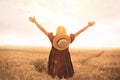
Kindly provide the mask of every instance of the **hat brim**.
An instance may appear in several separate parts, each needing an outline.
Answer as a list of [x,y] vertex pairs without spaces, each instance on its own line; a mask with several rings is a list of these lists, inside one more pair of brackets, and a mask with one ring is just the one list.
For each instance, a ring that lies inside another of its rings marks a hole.
[[[67,35],[58,35],[54,38],[53,43],[54,48],[55,48],[59,50],[64,50],[68,48],[70,43],[71,43],[71,40],[69,36]],[[67,41],[64,47],[61,47],[58,45],[58,41],[62,39],[65,39]]]

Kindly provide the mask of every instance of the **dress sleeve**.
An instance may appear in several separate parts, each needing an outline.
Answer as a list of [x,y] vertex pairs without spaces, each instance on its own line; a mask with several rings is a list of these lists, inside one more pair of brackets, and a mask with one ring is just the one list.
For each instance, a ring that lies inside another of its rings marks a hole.
[[73,40],[74,42],[75,36],[74,34],[70,34],[71,42],[72,44]]
[[49,34],[48,32],[48,37],[51,43],[53,42],[53,39],[54,37],[52,32],[50,32]]

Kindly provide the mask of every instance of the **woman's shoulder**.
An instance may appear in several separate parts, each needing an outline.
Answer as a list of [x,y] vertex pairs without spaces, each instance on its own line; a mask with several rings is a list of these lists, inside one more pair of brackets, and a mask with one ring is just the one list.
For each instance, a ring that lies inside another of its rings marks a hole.
[[75,38],[75,34],[72,34],[71,32],[70,36],[71,40],[71,44],[73,42]]
[[53,32],[49,32],[48,35],[48,37],[52,43],[54,37]]
[[48,38],[50,36],[53,36],[53,32],[49,32],[48,34]]

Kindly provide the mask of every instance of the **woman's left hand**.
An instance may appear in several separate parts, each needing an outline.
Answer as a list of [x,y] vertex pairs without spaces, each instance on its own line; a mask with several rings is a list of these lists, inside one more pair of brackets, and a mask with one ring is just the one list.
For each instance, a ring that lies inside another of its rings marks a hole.
[[93,26],[96,22],[94,21],[89,21],[88,24],[89,27]]

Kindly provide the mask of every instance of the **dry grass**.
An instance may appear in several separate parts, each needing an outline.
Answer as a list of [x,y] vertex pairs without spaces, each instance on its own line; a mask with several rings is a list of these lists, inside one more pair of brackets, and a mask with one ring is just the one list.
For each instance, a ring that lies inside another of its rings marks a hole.
[[[39,47],[33,48],[28,47],[26,48],[22,48],[18,47],[20,48],[10,48],[12,49],[6,48],[1,48],[0,51],[0,80],[59,80],[56,78],[57,79],[53,79],[48,75],[47,74],[47,64],[49,52],[50,49],[38,48]],[[81,49],[73,50],[72,48],[71,53],[71,55],[74,68],[75,72],[74,77],[70,78],[70,80],[120,80],[120,49],[113,49],[97,50]]]

